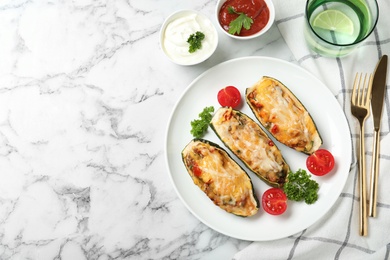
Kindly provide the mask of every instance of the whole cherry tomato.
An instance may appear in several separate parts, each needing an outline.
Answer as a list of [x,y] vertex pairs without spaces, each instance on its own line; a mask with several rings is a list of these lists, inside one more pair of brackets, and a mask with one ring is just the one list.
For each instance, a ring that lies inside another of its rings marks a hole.
[[308,157],[306,161],[306,165],[308,170],[313,174],[318,176],[322,176],[328,173],[334,168],[335,162],[333,155],[327,150],[325,149],[319,149]]

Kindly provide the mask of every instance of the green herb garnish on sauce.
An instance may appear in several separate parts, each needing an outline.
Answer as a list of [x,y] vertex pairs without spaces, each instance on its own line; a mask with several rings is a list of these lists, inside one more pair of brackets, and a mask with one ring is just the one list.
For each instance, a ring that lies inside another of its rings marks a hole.
[[214,107],[212,106],[208,107],[205,107],[201,113],[199,115],[199,119],[194,119],[196,120],[191,121],[191,126],[192,128],[190,132],[194,137],[199,138],[203,137],[203,136],[207,130],[208,127],[212,119],[212,114],[214,111]]
[[233,35],[235,34],[239,35],[241,31],[242,27],[243,27],[248,30],[251,26],[253,22],[253,19],[247,16],[245,13],[237,12],[235,10],[232,6],[228,6],[228,12],[231,14],[235,14],[239,15],[236,19],[230,22],[229,26],[229,30],[228,32]]
[[202,45],[202,40],[204,40],[205,36],[205,34],[199,31],[198,31],[195,33],[190,35],[187,41],[190,45],[189,48],[189,53],[194,53],[196,50],[201,49]]
[[309,176],[305,170],[299,169],[296,173],[289,172],[287,177],[288,181],[285,183],[283,188],[286,195],[289,200],[298,201],[304,201],[308,204],[312,204],[318,200],[318,194],[317,194],[319,187],[318,183],[314,180],[312,180],[310,174]]

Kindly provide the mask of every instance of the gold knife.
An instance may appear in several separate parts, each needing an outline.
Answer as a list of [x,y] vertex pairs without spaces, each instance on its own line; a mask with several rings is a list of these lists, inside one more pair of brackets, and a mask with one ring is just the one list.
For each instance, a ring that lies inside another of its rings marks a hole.
[[369,206],[369,217],[376,217],[377,192],[378,180],[379,165],[380,135],[380,128],[382,113],[384,99],[386,91],[387,64],[388,59],[387,55],[383,55],[379,61],[376,67],[373,78],[371,106],[372,110],[374,129],[373,153],[371,166],[370,179],[371,183],[370,183]]

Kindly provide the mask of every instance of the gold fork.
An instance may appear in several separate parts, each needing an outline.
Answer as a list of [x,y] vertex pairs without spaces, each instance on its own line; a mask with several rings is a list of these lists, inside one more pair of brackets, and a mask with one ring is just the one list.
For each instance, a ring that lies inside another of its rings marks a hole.
[[355,77],[352,93],[351,100],[351,111],[352,115],[356,117],[359,122],[360,128],[360,141],[358,162],[359,172],[359,191],[360,195],[359,208],[360,209],[359,216],[359,233],[362,237],[367,235],[367,201],[366,197],[367,193],[366,188],[366,173],[365,152],[364,129],[364,123],[370,112],[371,89],[372,87],[372,74],[367,75],[366,73],[363,80],[362,75],[363,74],[357,73]]

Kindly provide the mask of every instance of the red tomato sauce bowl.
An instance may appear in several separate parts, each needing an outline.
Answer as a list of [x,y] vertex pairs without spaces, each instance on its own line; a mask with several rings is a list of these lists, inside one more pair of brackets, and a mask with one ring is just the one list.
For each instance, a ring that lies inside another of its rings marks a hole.
[[[274,6],[271,0],[218,0],[216,7],[215,15],[218,22],[219,27],[224,33],[233,38],[242,40],[251,39],[255,38],[263,34],[268,31],[273,24],[275,19],[275,11]],[[230,23],[238,18],[241,14],[245,14],[246,17],[252,19],[253,23],[252,22],[249,29],[243,28],[245,27],[240,27],[240,31],[233,34],[229,33]],[[234,12],[230,12],[233,8]]]

